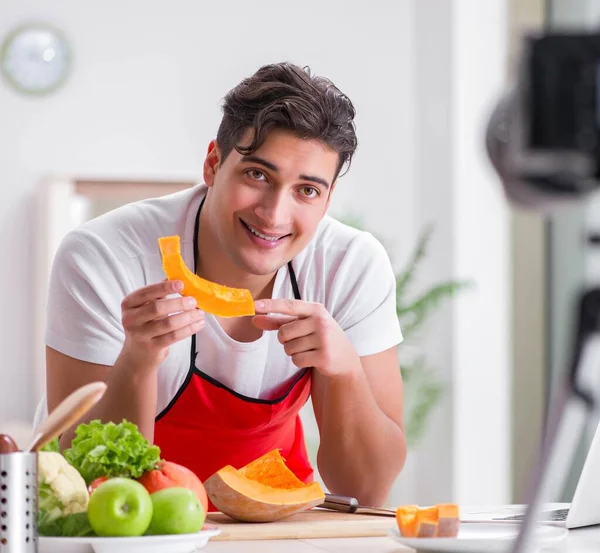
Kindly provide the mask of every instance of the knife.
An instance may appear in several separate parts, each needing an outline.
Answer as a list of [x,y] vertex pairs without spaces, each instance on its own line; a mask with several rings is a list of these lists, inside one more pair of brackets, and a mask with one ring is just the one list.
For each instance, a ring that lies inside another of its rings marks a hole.
[[390,509],[372,507],[360,505],[357,499],[352,497],[325,493],[325,501],[317,507],[348,513],[367,514],[395,517],[395,511]]
[[[396,511],[391,509],[371,507],[360,505],[357,499],[352,497],[326,493],[324,502],[316,507],[348,513],[365,514],[395,517]],[[498,523],[519,523],[522,521],[512,520],[508,520],[504,518],[494,518],[490,516],[490,518],[476,519],[461,518],[461,523],[483,523],[487,524]]]

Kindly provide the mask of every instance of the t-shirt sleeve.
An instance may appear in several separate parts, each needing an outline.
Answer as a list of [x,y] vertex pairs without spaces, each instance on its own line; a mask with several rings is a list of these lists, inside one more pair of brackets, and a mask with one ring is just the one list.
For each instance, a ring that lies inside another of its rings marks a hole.
[[45,343],[50,347],[68,356],[92,363],[112,366],[121,352],[124,336],[121,320],[121,301],[129,292],[128,279],[121,265],[112,252],[99,237],[84,229],[76,229],[67,234],[61,243],[55,255],[50,276],[46,316]]
[[389,257],[382,244],[368,232],[362,232],[353,239],[334,274],[330,296],[330,311],[349,339],[360,357],[384,351],[401,343],[403,338],[396,310],[396,279]]

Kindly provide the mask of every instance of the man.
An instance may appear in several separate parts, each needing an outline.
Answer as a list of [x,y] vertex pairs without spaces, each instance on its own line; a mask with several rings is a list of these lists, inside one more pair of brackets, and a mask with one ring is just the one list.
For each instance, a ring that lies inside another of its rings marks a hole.
[[[370,234],[349,228],[326,215],[341,169],[349,164],[356,148],[353,104],[332,83],[287,63],[264,66],[225,96],[223,120],[204,160],[204,184],[169,196],[129,204],[83,224],[65,237],[55,257],[50,281],[47,326],[47,407],[51,410],[74,389],[96,379],[109,384],[102,400],[81,421],[127,419],[137,424],[143,434],[161,448],[163,458],[188,466],[203,480],[227,463],[239,467],[278,447],[290,468],[305,482],[313,477],[298,413],[310,394],[320,435],[317,467],[330,492],[354,496],[365,504],[382,505],[405,461],[406,449],[402,418],[402,386],[396,347],[402,338],[395,309],[395,278],[385,249]],[[166,281],[157,242],[160,236],[180,235],[184,262],[201,277],[228,286],[249,289],[255,301],[256,317],[219,318],[199,310],[194,299],[180,296],[181,282]],[[73,428],[62,435],[61,446],[67,447],[74,435]],[[37,419],[48,412],[42,403]]]

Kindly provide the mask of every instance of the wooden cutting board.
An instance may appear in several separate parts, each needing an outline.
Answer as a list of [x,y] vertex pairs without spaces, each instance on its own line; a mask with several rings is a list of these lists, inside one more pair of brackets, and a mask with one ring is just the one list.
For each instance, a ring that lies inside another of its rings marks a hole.
[[395,517],[344,513],[322,509],[315,509],[296,514],[279,521],[264,523],[252,523],[236,521],[221,513],[209,513],[206,522],[219,527],[222,531],[220,535],[213,537],[210,541],[292,539],[380,536],[386,536],[389,529],[396,527]]

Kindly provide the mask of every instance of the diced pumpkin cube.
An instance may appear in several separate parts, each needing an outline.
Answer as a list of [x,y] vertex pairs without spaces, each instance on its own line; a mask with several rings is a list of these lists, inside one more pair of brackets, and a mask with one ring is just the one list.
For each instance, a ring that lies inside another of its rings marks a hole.
[[456,537],[460,524],[459,509],[457,505],[453,504],[439,504],[434,506],[421,508],[414,505],[401,506],[396,509],[396,519],[400,533],[404,537],[432,538],[435,537]]
[[438,522],[437,537],[455,537],[457,536],[460,524],[460,518],[458,505],[452,504],[440,504],[438,507]]
[[407,505],[396,508],[396,520],[402,536],[407,537],[412,537],[416,536],[417,518],[418,506],[414,505]]

